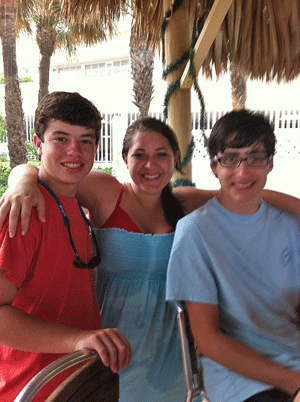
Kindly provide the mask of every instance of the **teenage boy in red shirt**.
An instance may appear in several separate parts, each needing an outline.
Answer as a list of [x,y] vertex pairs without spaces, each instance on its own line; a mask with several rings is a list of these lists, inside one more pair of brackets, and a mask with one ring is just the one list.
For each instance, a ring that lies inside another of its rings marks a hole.
[[[55,92],[46,96],[41,102],[36,110],[34,143],[41,158],[41,166],[39,172],[39,187],[46,199],[47,210],[46,223],[40,223],[36,210],[32,211],[28,233],[22,237],[20,224],[14,239],[9,236],[8,219],[0,234],[0,401],[13,401],[25,384],[39,371],[64,354],[83,349],[97,350],[104,364],[111,367],[112,371],[120,370],[130,362],[130,345],[121,333],[116,329],[101,329],[101,320],[94,288],[92,268],[100,263],[99,251],[90,226],[75,197],[76,191],[80,182],[91,170],[100,135],[101,121],[100,113],[92,103],[77,93]],[[44,401],[69,372],[58,376],[43,388],[33,401]],[[92,238],[97,250],[96,256],[92,256]]]

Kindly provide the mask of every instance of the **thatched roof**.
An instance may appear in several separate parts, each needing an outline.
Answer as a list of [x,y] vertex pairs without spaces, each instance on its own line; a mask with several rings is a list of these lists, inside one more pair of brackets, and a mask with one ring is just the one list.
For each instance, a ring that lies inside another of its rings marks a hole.
[[[282,81],[288,81],[297,77],[300,73],[300,0],[234,0],[206,58],[202,68],[204,73],[209,76],[214,68],[218,75],[228,68],[228,62],[233,62],[235,66],[251,78]],[[165,14],[163,7],[164,0],[134,0],[134,21],[133,30],[137,38],[145,38],[149,46],[155,49],[161,41],[161,28]],[[78,21],[88,13],[104,19],[119,18],[121,9],[125,6],[125,0],[61,0],[66,14],[70,18],[74,18]],[[212,4],[213,0],[183,0],[189,2],[192,14],[199,23],[203,23]],[[176,4],[175,0],[170,0],[170,4]]]

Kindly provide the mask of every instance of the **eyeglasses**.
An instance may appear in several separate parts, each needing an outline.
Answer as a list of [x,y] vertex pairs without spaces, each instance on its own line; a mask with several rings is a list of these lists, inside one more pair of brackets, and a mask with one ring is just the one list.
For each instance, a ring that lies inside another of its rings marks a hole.
[[77,251],[71,234],[70,227],[71,226],[67,226],[69,235],[70,242],[74,251],[76,258],[76,259],[73,263],[76,268],[87,269],[85,268],[92,269],[99,265],[101,261],[101,257],[99,248],[95,235],[94,231],[90,226],[90,233],[91,231],[93,241],[95,245],[96,251],[96,256],[93,256],[89,262],[85,263],[80,257]]
[[226,155],[219,157],[218,158],[216,154],[213,158],[213,161],[215,165],[219,162],[221,166],[226,168],[235,169],[239,167],[244,160],[246,162],[248,167],[253,168],[265,168],[270,162],[273,156],[272,154],[268,156],[264,154],[252,154],[245,158],[241,158],[240,156],[232,155]]

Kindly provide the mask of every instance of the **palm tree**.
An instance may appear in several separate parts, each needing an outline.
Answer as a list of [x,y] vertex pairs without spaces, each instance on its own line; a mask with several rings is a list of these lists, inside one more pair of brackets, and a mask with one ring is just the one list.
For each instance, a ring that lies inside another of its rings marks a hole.
[[[152,99],[153,99],[154,88],[153,83],[154,57],[154,52],[150,49],[148,47],[142,38],[136,40],[132,27],[130,38],[130,51],[131,71],[131,75],[133,82],[133,96],[134,98],[133,103],[139,108],[140,117],[147,117]],[[133,20],[135,18],[134,13],[134,6],[135,0],[128,0],[122,9],[122,11],[132,16]]]
[[133,38],[131,36],[130,45],[131,73],[133,81],[133,85],[134,99],[133,103],[139,108],[140,117],[147,117],[148,115],[150,104],[153,98],[154,89],[153,82],[154,56],[153,52],[147,49],[145,44],[140,41],[138,43],[134,42]]
[[5,104],[6,124],[10,162],[12,168],[19,164],[27,162],[25,141],[26,137],[21,95],[18,77],[18,71],[16,59],[16,32],[15,27],[17,7],[16,0],[1,0],[0,5],[0,35],[2,42],[2,48],[4,72],[5,84]]
[[82,44],[91,45],[106,39],[108,35],[113,35],[116,31],[115,25],[110,21],[104,24],[93,15],[87,16],[82,23],[76,22],[67,22],[61,12],[61,2],[56,0],[49,2],[49,0],[19,0],[20,8],[19,17],[20,21],[27,31],[31,32],[30,22],[33,21],[36,27],[36,41],[38,45],[40,54],[39,73],[39,89],[38,100],[40,101],[45,95],[49,93],[49,78],[51,57],[56,49],[65,49],[69,56],[76,53],[76,44]]
[[246,107],[247,93],[247,76],[240,71],[233,63],[230,63],[230,72],[231,92],[232,104],[232,108],[237,110],[239,109],[243,109]]

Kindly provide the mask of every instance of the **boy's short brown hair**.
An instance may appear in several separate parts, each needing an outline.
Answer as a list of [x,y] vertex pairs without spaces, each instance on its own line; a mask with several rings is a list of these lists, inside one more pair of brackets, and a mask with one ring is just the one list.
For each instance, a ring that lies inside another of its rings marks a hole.
[[95,129],[96,145],[99,141],[101,128],[101,122],[102,118],[98,109],[93,103],[76,92],[71,92],[55,91],[45,96],[41,101],[36,109],[34,125],[35,134],[39,137],[41,141],[44,141],[44,133],[47,128],[50,121],[57,120],[70,124]]

